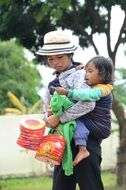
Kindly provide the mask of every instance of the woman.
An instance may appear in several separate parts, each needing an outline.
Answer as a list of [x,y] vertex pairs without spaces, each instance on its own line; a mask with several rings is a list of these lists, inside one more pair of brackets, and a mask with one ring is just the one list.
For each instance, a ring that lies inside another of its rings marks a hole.
[[[89,112],[93,113],[94,108],[94,114],[97,107],[97,103],[95,110],[93,102],[86,102],[85,109],[83,110],[83,114],[76,114],[77,110],[83,102],[80,102],[73,107],[68,110],[66,110],[64,114],[59,118],[53,116],[48,116],[48,105],[50,104],[51,94],[53,94],[53,88],[50,87],[55,85],[55,87],[59,86],[59,78],[62,73],[68,71],[72,68],[74,68],[74,64],[72,62],[72,58],[73,54],[76,49],[76,47],[70,42],[69,37],[64,31],[54,31],[47,33],[44,37],[44,46],[36,53],[43,56],[47,56],[47,60],[50,67],[54,68],[56,76],[54,80],[49,83],[45,96],[46,97],[44,101],[45,105],[45,109],[46,121],[54,127],[58,125],[60,121],[61,122],[65,122],[69,121],[73,119],[81,118],[81,123],[85,122],[82,115],[86,115],[90,114]],[[87,148],[90,153],[90,155],[77,164],[73,169],[73,174],[69,176],[66,176],[63,169],[61,165],[59,166],[55,166],[54,170],[53,181],[53,185],[52,190],[61,190],[65,189],[76,190],[76,184],[78,183],[80,190],[103,190],[103,184],[101,178],[101,172],[100,168],[101,160],[101,148],[100,146],[102,137],[96,138],[91,132],[88,137],[87,144]],[[75,146],[74,139],[71,144],[72,151],[73,155],[73,159],[75,158],[78,152],[78,148]],[[110,100],[110,107],[111,105],[111,96],[107,96]],[[75,73],[72,75],[74,80],[76,77]],[[85,88],[89,87],[85,83]]]

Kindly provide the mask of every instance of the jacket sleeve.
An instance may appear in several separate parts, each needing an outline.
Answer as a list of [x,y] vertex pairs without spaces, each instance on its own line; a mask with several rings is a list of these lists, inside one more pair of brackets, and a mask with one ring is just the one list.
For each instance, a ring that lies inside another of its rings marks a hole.
[[51,97],[49,91],[47,87],[45,93],[43,100],[44,104],[43,105],[43,112],[42,110],[43,118],[46,119],[47,117],[47,109],[50,104]]
[[96,101],[100,100],[101,97],[106,96],[110,94],[113,88],[112,89],[112,85],[106,84],[105,85],[103,84],[99,85],[98,85],[93,88],[79,89],[78,90],[74,89],[72,90],[70,89],[68,93],[68,97],[73,100],[80,101],[80,100],[83,101]]
[[[74,120],[81,117],[82,116],[90,112],[94,109],[95,105],[95,102],[89,102],[79,101],[76,103],[70,108],[64,111],[63,115],[60,118],[61,123],[63,123],[69,121]],[[67,79],[68,85],[70,89],[86,89],[90,88],[84,81],[84,74],[86,74],[82,71],[77,71],[70,75],[70,79],[68,76]]]
[[70,108],[64,111],[63,115],[59,117],[61,118],[60,119],[61,123],[62,123],[76,119],[90,112],[94,109],[95,105],[95,102],[87,102],[79,101]]

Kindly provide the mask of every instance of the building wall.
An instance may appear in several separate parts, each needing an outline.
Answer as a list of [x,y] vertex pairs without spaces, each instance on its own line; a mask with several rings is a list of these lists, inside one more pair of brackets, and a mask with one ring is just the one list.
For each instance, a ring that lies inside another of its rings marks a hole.
[[[12,176],[10,177],[17,176],[29,176],[46,174],[48,169],[50,171],[51,169],[44,163],[35,159],[34,157],[35,153],[34,151],[28,151],[25,149],[16,144],[19,134],[19,123],[21,119],[29,117],[40,118],[41,118],[41,115],[23,115],[17,116],[13,115],[9,115],[7,116],[0,116],[0,177],[5,177]],[[115,168],[116,166],[116,153],[118,145],[118,133],[115,133],[112,135],[107,139],[103,141],[103,146],[102,144],[103,150],[103,156],[102,169],[108,169]]]
[[116,168],[117,158],[117,152],[119,143],[119,139],[118,132],[115,132],[111,134],[110,137],[104,140],[103,139],[102,146],[102,169],[105,170],[112,169]]

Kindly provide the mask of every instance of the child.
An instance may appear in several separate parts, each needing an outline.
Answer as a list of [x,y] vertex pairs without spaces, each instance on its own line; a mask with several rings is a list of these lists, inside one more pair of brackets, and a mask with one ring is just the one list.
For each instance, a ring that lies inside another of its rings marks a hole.
[[[56,90],[58,94],[65,95],[66,95],[73,101],[97,101],[102,97],[107,96],[112,91],[112,87],[113,69],[112,64],[110,60],[105,58],[101,56],[97,56],[93,58],[86,64],[85,68],[86,72],[85,77],[86,83],[92,87],[91,89],[68,89],[61,87],[56,87],[55,90]],[[79,151],[76,157],[73,162],[74,167],[78,163],[83,159],[90,155],[89,154],[88,150],[86,148],[86,142],[87,137],[80,137],[82,136],[77,134],[79,133],[80,135],[84,129],[83,128],[84,126],[80,124],[81,125],[77,125],[77,126],[74,137],[75,139],[76,145],[79,145]],[[88,135],[87,131],[86,134],[87,135]],[[78,139],[79,137],[79,141]]]

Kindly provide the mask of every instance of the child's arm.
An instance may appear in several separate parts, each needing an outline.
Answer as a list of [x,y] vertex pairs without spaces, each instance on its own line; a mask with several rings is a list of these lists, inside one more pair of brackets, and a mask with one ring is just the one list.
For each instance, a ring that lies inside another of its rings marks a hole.
[[[90,112],[94,109],[95,103],[93,103],[101,98],[101,97],[106,96],[111,93],[112,89],[113,89],[112,85],[108,84],[100,84],[92,88],[86,88],[88,87],[81,89],[83,90],[77,90],[79,89],[72,90],[72,95],[71,99],[77,100],[78,102],[73,106],[67,110],[64,111],[64,113],[60,118],[61,123],[63,123],[71,120],[76,119]],[[60,87],[58,87],[57,90],[57,92],[61,93],[63,96],[63,94],[66,95],[68,94],[68,90]]]
[[[63,115],[59,118],[61,123],[62,123],[76,119],[90,112],[94,109],[95,105],[95,102],[88,102],[80,101],[78,102],[68,109],[66,111],[65,109]],[[52,125],[52,127],[56,127],[56,126],[58,123],[59,122],[57,117],[53,115],[49,116],[49,118],[46,114],[45,121],[50,124],[50,128]],[[49,100],[47,101],[48,100],[44,101],[45,104],[46,102],[46,110],[45,110],[47,114],[47,109]],[[45,97],[49,97],[47,95],[47,93]],[[85,90],[87,88],[86,86]]]
[[80,101],[97,101],[102,97],[106,96],[110,94],[113,88],[113,86],[109,84],[99,84],[97,85],[93,88],[82,89],[78,90],[75,89],[71,90],[68,91],[67,96],[73,100]]

